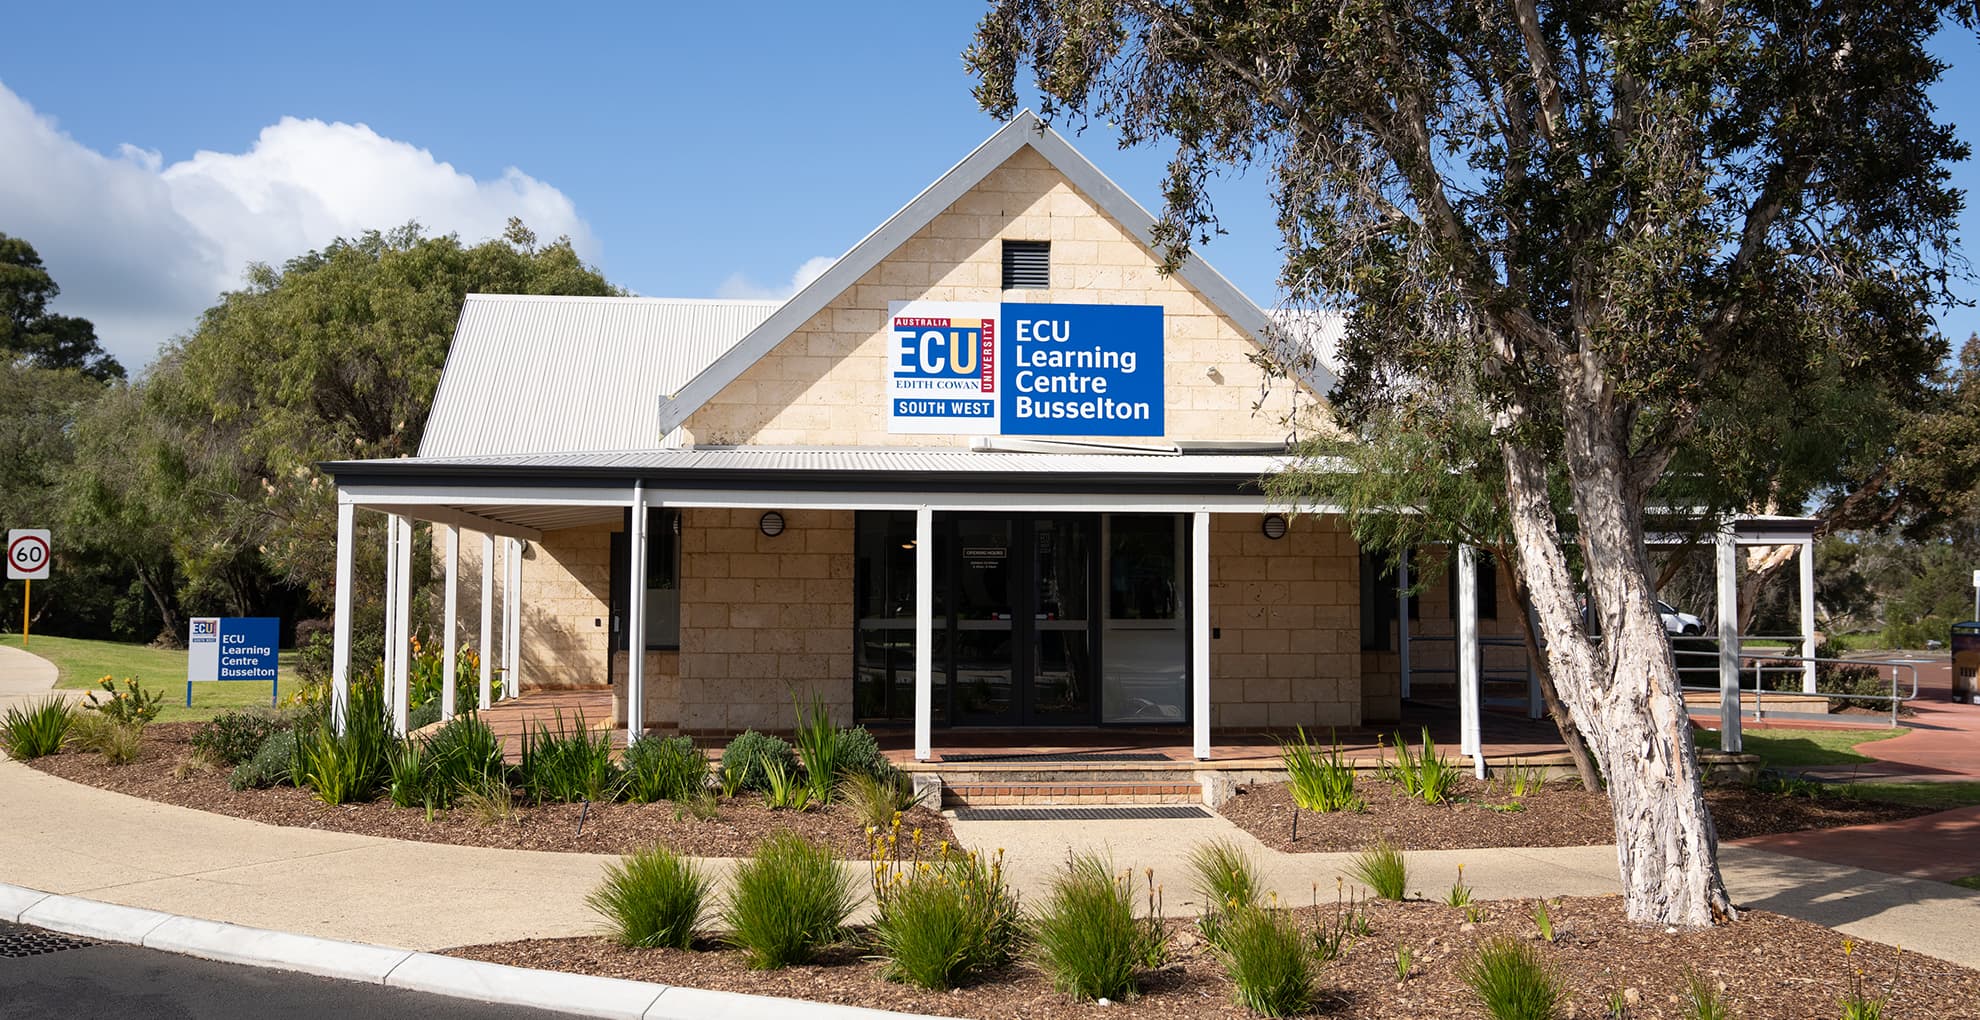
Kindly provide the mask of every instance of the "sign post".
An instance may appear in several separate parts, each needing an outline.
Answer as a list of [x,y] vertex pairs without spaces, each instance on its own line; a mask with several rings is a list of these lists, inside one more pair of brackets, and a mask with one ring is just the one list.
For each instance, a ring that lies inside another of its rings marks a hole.
[[33,579],[46,579],[49,575],[52,557],[50,531],[46,529],[13,529],[8,532],[7,549],[7,575],[9,579],[22,579],[25,583],[22,628],[23,649],[28,647],[31,613],[31,588]]
[[277,660],[280,622],[275,618],[195,618],[190,621],[186,705],[191,707],[192,685],[195,681],[271,681],[271,705],[278,704],[279,684]]

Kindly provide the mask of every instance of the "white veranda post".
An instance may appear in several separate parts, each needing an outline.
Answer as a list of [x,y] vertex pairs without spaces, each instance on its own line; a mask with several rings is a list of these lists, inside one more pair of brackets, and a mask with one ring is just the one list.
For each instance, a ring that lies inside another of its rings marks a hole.
[[379,677],[386,703],[391,702],[391,686],[398,656],[396,650],[401,641],[395,641],[397,630],[398,559],[397,555],[400,517],[395,514],[387,514],[385,532],[385,579],[383,589],[384,612],[381,669]]
[[492,676],[494,649],[492,644],[494,539],[491,534],[483,533],[481,547],[480,622],[478,656],[479,707],[486,708],[492,704]]
[[1397,568],[1397,602],[1399,649],[1399,696],[1403,699],[1410,699],[1412,682],[1410,618],[1410,557],[1406,551],[1399,561]]
[[333,725],[339,734],[344,733],[349,700],[349,674],[350,664],[354,524],[355,506],[340,499],[338,506],[338,529],[335,578],[331,713]]
[[392,694],[391,708],[394,732],[402,737],[407,732],[409,711],[409,647],[410,635],[411,559],[413,536],[412,521],[400,515],[397,519],[394,565],[395,574],[394,615]]
[[1740,752],[1743,748],[1740,709],[1740,676],[1741,654],[1738,614],[1737,539],[1729,525],[1715,540],[1715,560],[1719,654],[1721,734],[1720,747],[1725,752]]
[[508,537],[505,541],[503,598],[504,612],[504,626],[502,644],[502,653],[504,676],[504,700],[516,698],[520,693],[519,666],[521,578],[521,541]]
[[1799,565],[1800,625],[1804,656],[1803,685],[1804,693],[1813,694],[1817,692],[1817,665],[1815,661],[1817,644],[1815,626],[1814,545],[1812,539],[1801,543],[1799,551]]
[[932,510],[924,505],[916,510],[915,577],[915,628],[914,735],[916,760],[927,760],[932,757],[933,612],[934,592],[934,542]]
[[629,551],[627,620],[626,721],[629,742],[643,733],[644,699],[644,653],[646,645],[646,623],[647,499],[642,482],[635,482],[631,506],[627,547]]
[[1197,510],[1193,515],[1191,544],[1191,606],[1189,615],[1191,626],[1191,678],[1194,757],[1201,761],[1211,758],[1210,633],[1210,513]]
[[458,654],[458,583],[460,534],[458,526],[448,525],[446,529],[443,662],[442,695],[442,719],[452,719],[456,713],[457,703],[456,678]]
[[1460,704],[1461,754],[1473,756],[1475,776],[1482,779],[1485,773],[1480,723],[1480,679],[1477,604],[1478,580],[1475,548],[1467,544],[1460,544],[1457,549],[1458,607],[1457,660]]

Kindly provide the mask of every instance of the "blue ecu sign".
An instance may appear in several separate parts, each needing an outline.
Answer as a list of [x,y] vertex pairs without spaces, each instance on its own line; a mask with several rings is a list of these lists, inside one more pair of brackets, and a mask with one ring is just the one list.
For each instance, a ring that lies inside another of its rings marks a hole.
[[191,684],[196,681],[253,681],[270,682],[272,687],[278,683],[278,652],[280,621],[275,618],[194,618],[189,623],[187,704],[191,702]]
[[897,433],[1047,436],[1159,436],[1164,434],[1163,312],[1159,306],[1044,304],[1002,304],[986,302],[893,302],[889,309],[888,431]]

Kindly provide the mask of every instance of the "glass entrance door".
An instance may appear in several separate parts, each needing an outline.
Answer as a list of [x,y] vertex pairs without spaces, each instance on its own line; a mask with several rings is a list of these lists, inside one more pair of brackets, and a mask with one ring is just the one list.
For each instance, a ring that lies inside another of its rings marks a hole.
[[957,722],[968,724],[1016,724],[1020,718],[1017,603],[1024,589],[1013,582],[1024,564],[1015,547],[1020,536],[1011,517],[962,516],[952,520],[953,537],[949,543],[952,670]]

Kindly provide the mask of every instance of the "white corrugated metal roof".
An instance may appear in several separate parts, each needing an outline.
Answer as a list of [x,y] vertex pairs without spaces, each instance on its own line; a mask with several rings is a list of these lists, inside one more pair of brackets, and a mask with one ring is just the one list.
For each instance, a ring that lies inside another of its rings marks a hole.
[[654,449],[662,444],[658,405],[709,366],[770,315],[781,302],[471,294],[466,300],[420,445],[421,457],[458,457],[610,449]]

